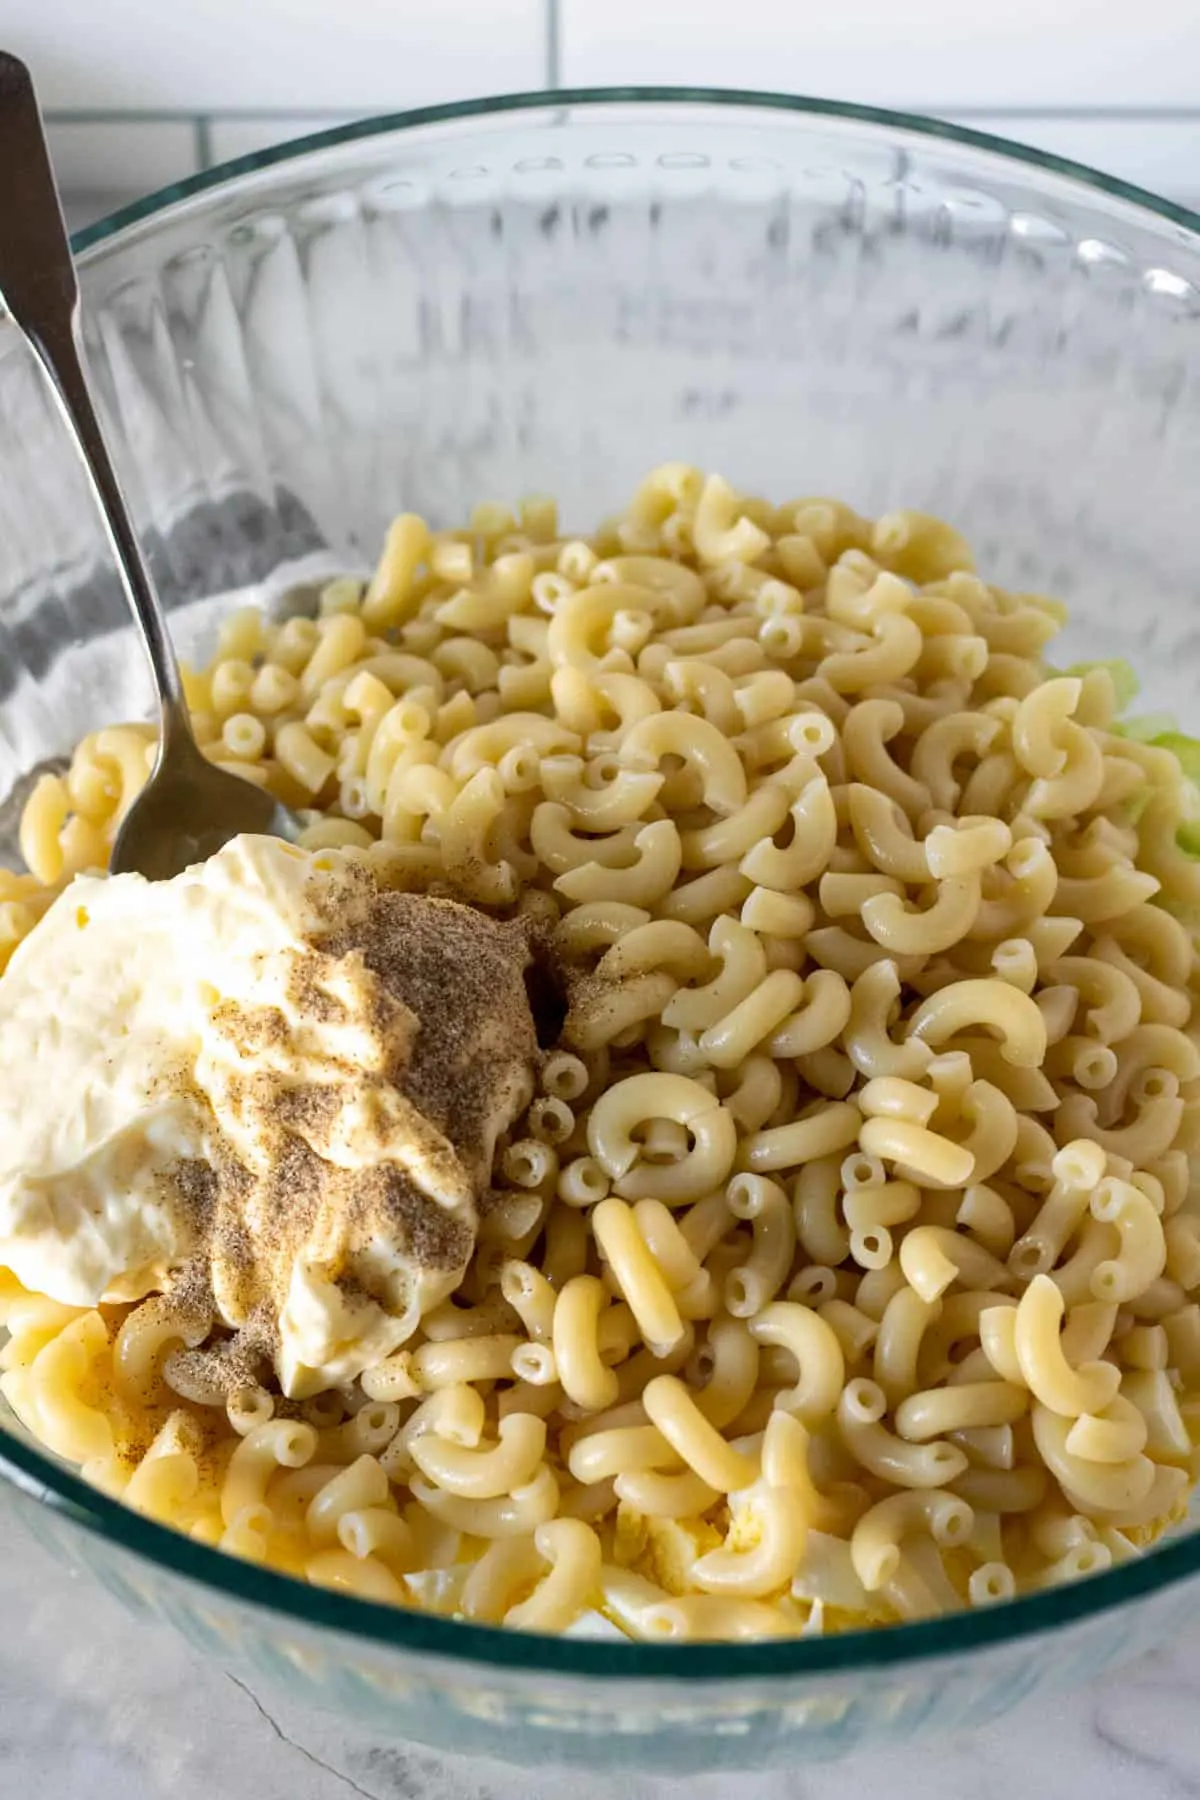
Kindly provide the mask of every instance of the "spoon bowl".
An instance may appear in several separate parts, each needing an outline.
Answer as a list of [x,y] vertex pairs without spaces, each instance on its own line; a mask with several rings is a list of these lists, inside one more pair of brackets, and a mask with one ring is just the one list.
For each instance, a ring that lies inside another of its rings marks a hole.
[[49,382],[61,416],[75,444],[95,498],[124,592],[142,635],[159,701],[160,743],[155,769],[121,824],[110,858],[111,873],[138,872],[152,880],[168,879],[244,832],[297,837],[300,823],[266,791],[208,762],[193,736],[178,666],[162,609],[97,417],[85,373],[80,331],[78,284],[31,76],[20,59],[0,51],[0,304],[26,339]]
[[190,736],[161,750],[147,784],[136,797],[119,828],[110,856],[110,874],[136,872],[151,880],[165,880],[220,850],[232,837],[244,833],[273,835],[294,840],[300,827],[294,816],[265,789],[207,761]]

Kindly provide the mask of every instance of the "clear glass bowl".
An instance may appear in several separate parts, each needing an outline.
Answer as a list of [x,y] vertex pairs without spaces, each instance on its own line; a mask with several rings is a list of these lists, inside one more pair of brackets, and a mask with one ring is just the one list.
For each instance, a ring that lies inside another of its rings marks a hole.
[[[618,91],[532,96],[371,121],[230,165],[142,203],[79,236],[88,346],[118,455],[181,639],[202,639],[232,590],[259,583],[279,608],[304,606],[317,573],[367,563],[397,508],[456,522],[478,499],[553,490],[580,527],[617,506],[653,462],[682,456],[767,495],[836,493],[870,514],[901,503],[940,512],[965,530],[994,578],[1070,600],[1074,655],[1127,655],[1145,675],[1147,703],[1192,715],[1200,678],[1200,219],[1084,170],[948,127],[854,108],[761,95]],[[1197,1606],[1200,1540],[1190,1533],[1142,1560],[1072,1588],[939,1622],[821,1640],[686,1648],[549,1640],[438,1621],[307,1588],[176,1537],[96,1494],[24,1439],[13,1422],[0,1463],[10,1504],[55,1551],[244,1672],[258,1672],[395,1734],[464,1751],[683,1771],[832,1757],[864,1742],[975,1722],[1162,1640]],[[100,722],[146,711],[149,689],[80,479],[29,354],[0,320],[0,795],[4,855],[29,774]]]

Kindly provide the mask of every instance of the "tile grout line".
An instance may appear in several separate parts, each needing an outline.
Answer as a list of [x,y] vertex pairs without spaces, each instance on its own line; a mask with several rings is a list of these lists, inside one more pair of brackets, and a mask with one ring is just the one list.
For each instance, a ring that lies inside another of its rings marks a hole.
[[[1157,106],[1021,104],[965,104],[949,101],[905,106],[901,110],[935,118],[1052,120],[1138,124],[1191,123],[1200,120],[1200,106]],[[49,124],[82,124],[197,123],[202,119],[244,122],[299,119],[339,121],[355,114],[353,109],[298,104],[290,107],[212,107],[204,115],[187,108],[46,108],[44,115]],[[561,87],[561,0],[543,0],[545,41],[544,78],[548,86]]]
[[545,85],[548,90],[556,90],[561,87],[561,0],[543,0],[544,12],[545,56],[544,75]]

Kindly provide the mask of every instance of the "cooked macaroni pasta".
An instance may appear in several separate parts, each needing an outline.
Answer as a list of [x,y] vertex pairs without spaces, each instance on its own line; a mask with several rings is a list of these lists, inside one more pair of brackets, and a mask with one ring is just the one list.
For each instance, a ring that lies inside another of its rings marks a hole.
[[[265,1380],[214,1402],[174,1376],[195,1344],[157,1300],[87,1309],[58,1306],[0,1272],[1,1388],[24,1425],[104,1488],[205,1543],[364,1598],[547,1632],[599,1613],[631,1636],[760,1638],[878,1624],[997,1602],[1128,1559],[1180,1517],[1198,1460],[1190,1429],[1200,1414],[1200,1218],[1186,1179],[1200,1099],[1194,921],[1200,874],[1177,840],[1192,802],[1178,761],[1121,726],[1107,671],[1055,674],[1041,660],[1061,609],[981,581],[959,534],[923,514],[897,511],[874,523],[827,499],[771,505],[679,463],[649,475],[628,510],[584,540],[561,532],[552,501],[479,509],[459,531],[398,517],[372,579],[331,582],[313,619],[235,614],[187,690],[202,748],[301,811],[307,846],[363,862],[383,886],[448,893],[504,915],[527,914],[552,943],[565,983],[565,1016],[527,1113],[499,1145],[475,1254],[459,1295],[426,1316],[410,1343],[345,1388],[289,1404]],[[100,866],[154,755],[148,726],[97,731],[31,793],[19,835],[30,874],[0,874],[5,958],[74,873]]]

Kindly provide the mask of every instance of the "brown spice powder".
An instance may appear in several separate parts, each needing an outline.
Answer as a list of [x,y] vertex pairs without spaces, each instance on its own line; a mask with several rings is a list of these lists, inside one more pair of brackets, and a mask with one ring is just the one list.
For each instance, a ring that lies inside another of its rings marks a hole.
[[[210,1160],[181,1162],[169,1173],[177,1203],[183,1207],[199,1254],[175,1279],[172,1294],[191,1317],[218,1312],[225,1322],[200,1349],[178,1349],[167,1361],[168,1378],[179,1392],[204,1405],[263,1377],[279,1349],[279,1323],[298,1258],[339,1287],[345,1300],[367,1296],[394,1313],[403,1303],[403,1270],[452,1278],[464,1272],[476,1241],[476,1206],[446,1203],[453,1194],[478,1198],[490,1174],[495,1141],[528,1101],[539,1048],[525,983],[532,955],[527,921],[500,922],[457,902],[380,890],[364,869],[314,881],[311,897],[331,924],[292,963],[285,996],[294,1018],[278,1008],[222,1005],[212,1019],[236,1058],[221,1108],[254,1151],[248,1168],[209,1113]],[[356,1030],[369,1050],[359,1063],[336,1049],[340,1028]],[[207,1108],[190,1075],[179,1073],[172,1087]],[[353,1167],[341,1152],[348,1130],[354,1137]]]

